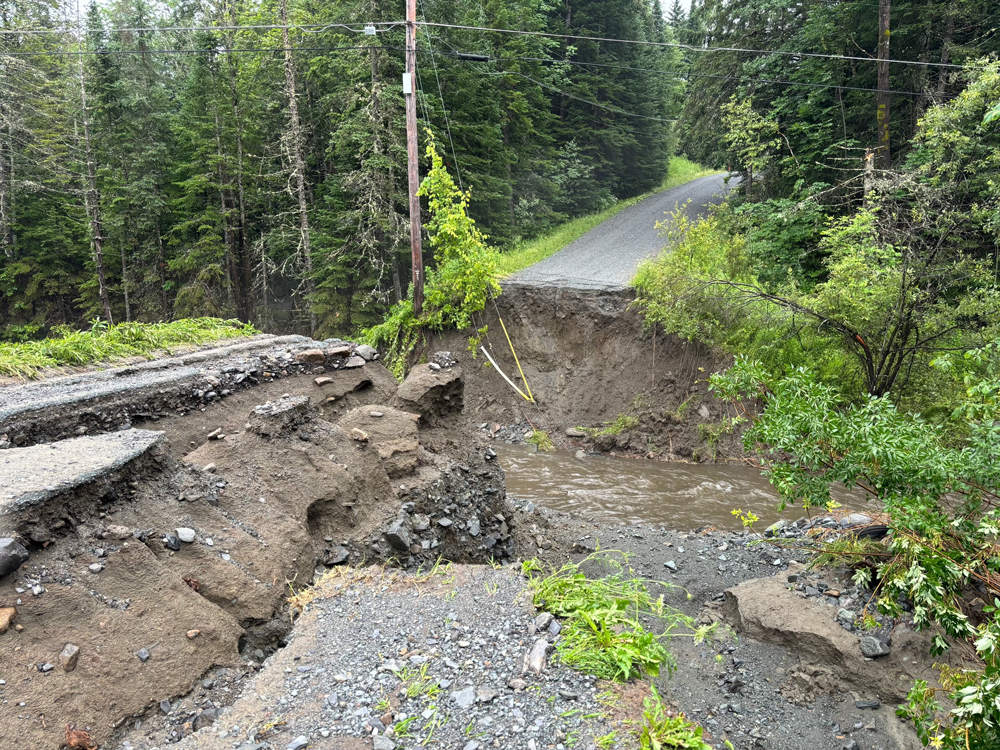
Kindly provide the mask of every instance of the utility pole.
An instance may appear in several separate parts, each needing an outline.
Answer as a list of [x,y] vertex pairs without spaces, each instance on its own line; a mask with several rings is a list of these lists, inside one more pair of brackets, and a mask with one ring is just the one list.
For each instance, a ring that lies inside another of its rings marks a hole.
[[406,11],[406,51],[405,72],[403,78],[403,88],[405,97],[408,165],[409,200],[414,314],[419,316],[422,310],[424,286],[424,275],[421,239],[420,201],[417,195],[419,184],[417,124],[416,89],[416,0],[407,0]]

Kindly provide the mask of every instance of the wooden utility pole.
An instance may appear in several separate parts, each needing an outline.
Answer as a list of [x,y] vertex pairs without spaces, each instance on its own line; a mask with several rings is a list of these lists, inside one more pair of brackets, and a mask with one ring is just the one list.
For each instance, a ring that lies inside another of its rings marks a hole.
[[417,195],[419,185],[416,92],[416,0],[407,0],[406,59],[403,83],[406,111],[409,199],[414,313],[419,316],[422,310],[424,286],[424,275],[421,239],[420,201]]
[[878,161],[880,168],[889,169],[891,165],[890,134],[890,106],[891,102],[889,68],[890,32],[890,16],[891,0],[879,0],[879,34],[877,52],[877,113]]

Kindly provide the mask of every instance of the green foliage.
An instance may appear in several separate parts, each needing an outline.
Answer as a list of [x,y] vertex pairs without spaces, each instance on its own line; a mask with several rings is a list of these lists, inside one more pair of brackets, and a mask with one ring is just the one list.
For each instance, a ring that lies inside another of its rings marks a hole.
[[[557,647],[558,658],[569,666],[604,679],[623,681],[646,674],[656,676],[664,665],[670,672],[675,667],[664,643],[678,626],[694,630],[693,620],[664,604],[662,595],[655,599],[650,590],[651,586],[668,590],[675,588],[672,584],[639,578],[628,564],[626,554],[611,552],[598,552],[577,564],[568,564],[546,576],[533,578],[531,584],[535,606],[563,619],[562,637]],[[609,574],[599,579],[589,579],[580,568],[587,561],[607,567]],[[662,636],[647,631],[641,621],[646,615],[661,619],[666,627]]]
[[405,372],[407,358],[416,344],[423,329],[440,330],[447,328],[464,329],[470,327],[474,314],[482,311],[489,297],[500,292],[494,255],[486,243],[486,237],[481,233],[467,213],[470,191],[462,192],[454,183],[437,151],[435,141],[431,138],[426,150],[433,166],[420,186],[420,195],[428,197],[430,218],[426,226],[434,253],[435,266],[426,273],[424,309],[419,317],[414,314],[412,299],[396,303],[383,322],[362,332],[361,339],[384,352],[383,357],[390,369],[400,378]]
[[724,138],[735,161],[734,167],[743,177],[747,196],[752,197],[754,180],[771,164],[780,145],[777,122],[769,116],[759,114],[754,110],[752,100],[748,98],[740,100],[735,97],[722,106],[722,122],[725,129]]
[[644,699],[642,717],[637,734],[641,750],[663,750],[671,748],[682,748],[686,750],[712,750],[711,746],[702,739],[703,728],[690,721],[682,714],[672,715],[664,705],[661,697],[655,687],[651,686],[651,695]]
[[253,327],[236,321],[211,318],[197,318],[157,324],[127,323],[110,326],[97,320],[89,331],[63,330],[58,336],[37,341],[0,344],[0,374],[17,377],[35,377],[43,368],[67,365],[76,366],[107,362],[133,356],[151,357],[155,353],[169,352],[174,346],[198,344],[231,338],[254,335],[257,331]]
[[[781,505],[800,504],[805,508],[827,505],[833,483],[859,488],[888,515],[892,534],[882,551],[860,560],[850,550],[827,548],[827,556],[846,554],[853,565],[860,565],[858,579],[867,586],[874,570],[879,610],[895,617],[902,615],[901,601],[911,602],[916,628],[940,627],[948,637],[972,641],[982,662],[981,669],[965,671],[952,682],[951,698],[956,707],[943,715],[924,685],[916,685],[902,714],[914,719],[924,739],[950,747],[995,747],[1000,717],[1000,626],[991,607],[986,623],[974,626],[963,609],[965,591],[978,582],[990,582],[997,571],[996,545],[1000,530],[1000,470],[995,459],[1000,451],[1000,427],[995,406],[1000,383],[996,346],[969,354],[983,362],[984,376],[966,379],[963,402],[954,414],[967,438],[956,445],[942,426],[931,425],[919,416],[903,413],[885,397],[868,396],[857,404],[845,405],[836,392],[803,369],[792,370],[785,378],[773,379],[759,364],[740,358],[729,371],[711,376],[711,388],[721,396],[732,400],[748,425],[743,437],[747,450],[762,456],[763,471],[780,495]],[[946,649],[948,642],[940,635],[934,637],[934,652]],[[760,413],[753,403],[760,400],[766,408]]]
[[550,451],[554,449],[554,444],[547,432],[535,429],[527,439],[527,443],[537,446],[539,451]]
[[620,435],[627,430],[633,429],[638,426],[639,420],[637,417],[623,413],[618,415],[614,420],[604,423],[604,426],[600,428],[585,428],[585,431],[593,438],[603,436],[616,436]]

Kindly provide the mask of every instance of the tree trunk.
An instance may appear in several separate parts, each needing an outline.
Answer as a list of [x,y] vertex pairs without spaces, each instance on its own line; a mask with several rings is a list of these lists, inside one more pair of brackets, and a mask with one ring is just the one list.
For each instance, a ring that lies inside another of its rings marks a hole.
[[[954,35],[956,8],[956,2],[953,0],[949,5],[945,21],[945,27],[942,38],[942,45],[940,59],[941,63],[946,64],[950,62],[950,53]],[[937,94],[940,98],[946,93],[946,89],[949,78],[948,68],[942,66],[939,70],[937,85]]]
[[218,112],[215,116],[215,131],[217,151],[217,171],[219,186],[221,213],[223,222],[223,235],[225,251],[225,259],[226,275],[229,282],[227,288],[230,299],[234,304],[236,299],[235,288],[237,284],[236,258],[237,252],[235,245],[236,234],[232,226],[232,193],[227,172],[225,166],[221,127]]
[[305,176],[305,166],[296,88],[296,75],[288,28],[287,0],[281,0],[280,7],[284,53],[286,93],[289,110],[289,143],[295,174],[300,230],[300,238],[307,295],[306,307],[309,312],[310,326],[310,335],[314,334],[317,328],[317,317],[313,309],[315,286],[311,253],[311,244]]
[[890,109],[891,103],[889,67],[890,31],[890,20],[891,0],[879,0],[879,35],[877,53],[877,118],[878,158],[879,166],[885,170],[891,167],[890,120]]
[[96,174],[89,129],[87,99],[81,40],[81,53],[79,57],[79,78],[81,102],[81,111],[84,139],[87,180],[84,201],[91,228],[91,244],[98,284],[99,296],[108,325],[114,324],[105,274],[103,245],[104,241],[102,230],[100,206],[100,197],[96,183]]
[[[231,101],[237,150],[236,179],[236,194],[238,209],[238,220],[234,248],[236,252],[234,259],[234,292],[237,316],[242,322],[251,322],[253,317],[252,274],[252,264],[248,246],[245,197],[244,172],[244,151],[240,111],[240,101],[237,83],[237,68],[233,53],[230,48],[226,54]],[[234,0],[228,3],[229,21],[230,26],[237,26],[237,16]],[[235,46],[228,43],[227,48]]]
[[0,247],[6,257],[12,258],[14,254],[13,219],[11,204],[11,197],[13,182],[12,174],[13,168],[12,147],[2,128],[2,117],[0,117]]

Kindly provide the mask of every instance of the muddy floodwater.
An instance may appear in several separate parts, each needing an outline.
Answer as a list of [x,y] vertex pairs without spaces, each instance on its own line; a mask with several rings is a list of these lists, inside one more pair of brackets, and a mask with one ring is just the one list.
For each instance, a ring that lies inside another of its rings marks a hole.
[[[661,526],[677,529],[695,529],[709,525],[722,529],[737,529],[742,525],[730,512],[737,507],[752,511],[759,516],[761,529],[778,519],[776,493],[756,469],[738,465],[672,463],[601,455],[577,458],[569,451],[531,452],[526,445],[496,445],[505,474],[507,494],[536,504],[596,521]],[[788,510],[785,516],[794,521],[794,511]]]

